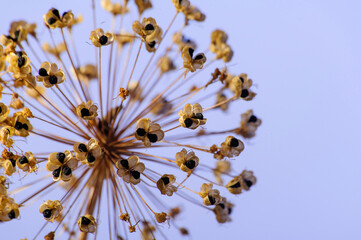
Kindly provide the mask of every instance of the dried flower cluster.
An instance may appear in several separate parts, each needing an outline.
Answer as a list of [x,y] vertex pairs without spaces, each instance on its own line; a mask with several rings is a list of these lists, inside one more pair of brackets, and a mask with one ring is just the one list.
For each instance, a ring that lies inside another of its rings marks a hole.
[[[93,64],[88,62],[93,56],[78,55],[73,37],[74,26],[82,22],[82,16],[76,17],[72,11],[61,12],[53,7],[43,15],[43,21],[52,41],[48,44],[38,37],[36,24],[20,21],[12,22],[9,32],[0,36],[0,141],[2,148],[0,163],[0,222],[18,221],[22,208],[35,204],[45,221],[37,224],[39,229],[34,238],[42,236],[49,240],[65,232],[72,238],[86,239],[89,234],[97,234],[99,227],[109,227],[109,237],[120,239],[131,237],[139,232],[142,239],[153,239],[163,236],[160,224],[176,221],[181,208],[163,203],[161,197],[177,197],[199,205],[215,214],[215,220],[221,223],[230,222],[233,205],[227,195],[239,194],[250,189],[257,182],[253,172],[248,170],[239,171],[232,169],[232,162],[246,149],[242,139],[253,138],[262,121],[250,110],[241,114],[240,125],[226,130],[219,123],[219,129],[208,129],[207,124],[211,119],[206,117],[210,111],[217,111],[220,116],[225,115],[230,103],[249,101],[256,96],[252,89],[253,81],[244,73],[229,73],[226,67],[219,69],[213,65],[224,66],[233,59],[233,49],[227,42],[228,36],[224,31],[217,29],[210,34],[210,43],[196,43],[196,33],[191,40],[183,35],[183,31],[197,22],[205,21],[206,15],[187,0],[172,0],[174,7],[174,17],[165,25],[148,16],[146,11],[152,7],[151,0],[135,0],[135,4],[125,0],[121,3],[114,3],[109,0],[101,0],[101,6],[110,13],[114,23],[120,19],[119,26],[104,30],[97,25],[93,7],[94,25],[88,39],[96,56]],[[139,18],[130,26],[123,26],[124,20],[131,11],[137,11]],[[16,176],[21,176],[24,185],[19,189],[12,189],[11,183]],[[183,26],[177,30],[172,29],[173,24],[181,14],[185,20]],[[192,189],[186,184],[195,179],[203,181],[198,189]],[[101,226],[99,216],[104,210],[108,216],[108,224]],[[197,79],[197,74],[202,71],[209,71],[209,79]],[[182,235],[189,235],[189,229],[173,224]],[[36,146],[39,138],[46,139],[46,146]],[[215,180],[202,176],[204,172],[213,173]],[[198,145],[200,139],[207,139],[208,146]],[[49,198],[48,194],[57,191],[58,199]],[[18,198],[26,189],[27,196],[21,202]],[[202,52],[198,44],[204,48],[209,47],[210,52]],[[214,136],[223,136],[224,142],[218,142]],[[40,189],[33,188],[34,183],[43,185]],[[139,64],[140,59],[146,59],[147,65]],[[169,43],[166,47],[164,41],[168,36]],[[210,103],[209,98],[213,98],[214,104]],[[66,190],[63,195],[59,189]]]

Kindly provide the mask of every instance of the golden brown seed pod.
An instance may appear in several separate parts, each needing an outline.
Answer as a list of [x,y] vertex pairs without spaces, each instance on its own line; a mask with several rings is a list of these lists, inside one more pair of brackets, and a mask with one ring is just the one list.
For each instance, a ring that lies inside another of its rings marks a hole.
[[174,175],[164,174],[157,182],[157,187],[160,191],[162,195],[172,196],[175,191],[176,193],[177,189],[178,188],[172,185],[175,181],[176,179]]
[[143,15],[141,14],[146,10],[153,7],[152,6],[152,5],[150,0],[135,0],[135,4],[137,5],[138,9],[139,15]]
[[160,141],[164,138],[164,133],[161,129],[160,125],[156,123],[152,123],[149,118],[138,119],[136,126],[135,138],[142,141],[145,147],[150,147],[152,142],[153,143]]
[[43,19],[46,25],[47,26],[52,29],[58,28],[62,28],[70,26],[73,22],[74,18],[72,11],[64,12],[60,17],[60,14],[58,10],[54,8],[51,8],[47,13],[43,15]]
[[98,115],[97,110],[98,112],[98,108],[90,99],[89,101],[85,103],[83,102],[77,106],[76,111],[78,116],[83,119],[86,120],[94,120]]
[[203,110],[200,104],[197,103],[193,104],[187,104],[184,106],[184,110],[180,110],[178,114],[179,116],[179,122],[181,125],[183,127],[191,129],[196,129],[198,126],[207,124],[206,123],[207,119],[204,118],[203,114]]
[[250,138],[254,137],[259,126],[261,125],[262,121],[261,119],[254,115],[253,110],[247,110],[245,113],[241,114],[241,121],[240,126],[239,128],[235,130],[235,132],[245,138]]
[[90,37],[89,39],[91,40],[94,46],[99,47],[105,46],[111,44],[114,40],[114,36],[112,33],[108,32],[104,33],[104,30],[100,28],[97,29],[91,32]]
[[43,215],[45,220],[51,222],[60,218],[61,218],[61,213],[63,209],[63,207],[60,202],[59,200],[51,201],[53,200],[48,200],[42,204],[39,209],[39,212]]
[[186,172],[190,172],[194,170],[198,165],[199,163],[199,159],[192,150],[188,152],[186,149],[183,148],[180,152],[177,152],[175,157],[176,159],[176,163],[181,170]]
[[125,6],[122,5],[118,3],[113,3],[109,0],[101,0],[101,6],[107,11],[113,14],[114,16],[124,14],[129,12],[129,9]]
[[139,157],[135,155],[131,155],[128,159],[121,159],[117,161],[115,165],[118,170],[117,171],[118,176],[122,178],[127,183],[137,184],[141,181],[140,177],[142,172],[145,170],[145,166],[143,163],[139,162]]
[[203,183],[201,186],[200,196],[203,198],[203,204],[207,206],[212,205],[218,204],[220,202],[222,198],[220,195],[220,194],[219,190],[215,189],[213,189],[213,184],[211,183]]
[[187,45],[183,48],[182,52],[183,66],[183,67],[188,70],[192,72],[196,71],[198,69],[202,69],[204,64],[206,61],[207,60],[204,54],[202,53],[200,53],[196,55],[193,57],[194,51],[195,50]]
[[88,214],[81,216],[78,221],[78,225],[81,232],[92,233],[94,233],[96,230],[97,222],[96,224],[95,218],[91,215]]

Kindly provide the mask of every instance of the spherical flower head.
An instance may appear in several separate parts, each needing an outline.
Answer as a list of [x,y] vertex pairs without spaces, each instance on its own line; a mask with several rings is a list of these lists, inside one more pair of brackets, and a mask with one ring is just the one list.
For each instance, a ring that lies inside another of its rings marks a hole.
[[199,163],[199,159],[192,150],[188,152],[186,149],[183,148],[180,152],[177,152],[175,156],[176,160],[176,163],[181,170],[186,172],[190,172],[194,170],[198,165]]
[[202,69],[204,64],[206,61],[207,60],[204,54],[202,53],[200,53],[193,57],[194,49],[187,45],[183,48],[182,52],[183,66],[183,67],[188,70],[192,72],[196,71],[198,69]]
[[72,11],[64,12],[61,17],[60,14],[58,10],[54,8],[51,8],[47,13],[43,15],[43,19],[46,25],[47,26],[52,29],[58,28],[62,28],[70,26],[72,24],[74,17]]
[[81,232],[92,233],[94,233],[96,230],[97,222],[96,224],[95,218],[91,215],[87,214],[85,215],[80,217],[78,221],[78,225]]
[[98,107],[95,105],[93,103],[90,99],[87,103],[82,102],[82,103],[77,106],[76,111],[78,116],[85,120],[94,120],[98,115],[97,110],[98,112]]
[[218,204],[221,200],[222,198],[220,195],[220,194],[219,190],[215,189],[211,189],[213,188],[213,184],[211,183],[203,183],[201,186],[200,196],[203,198],[203,204],[207,206],[212,205]]
[[244,149],[244,145],[242,141],[232,136],[228,136],[224,142],[221,145],[220,153],[224,156],[230,158],[234,157],[235,156],[239,156],[240,154]]
[[128,159],[121,159],[117,161],[115,165],[118,170],[117,171],[118,176],[123,178],[123,180],[127,183],[137,184],[139,183],[141,179],[140,180],[141,173],[145,170],[145,166],[143,163],[139,162],[139,157],[135,155],[131,155]]
[[168,174],[164,174],[157,182],[157,187],[160,191],[162,195],[172,196],[174,192],[178,191],[177,190],[177,186],[176,188],[174,185],[172,185],[175,181],[176,179],[174,175]]
[[20,212],[19,211],[19,205],[15,202],[13,198],[11,198],[6,195],[2,195],[1,197],[0,195],[0,222],[9,221],[10,221],[19,217]]
[[90,39],[95,47],[100,47],[108,45],[112,43],[114,39],[114,35],[112,33],[108,32],[104,33],[104,30],[100,28],[97,29],[92,31],[90,35]]
[[43,62],[40,67],[39,71],[38,72],[37,81],[42,82],[45,87],[48,88],[55,86],[62,83],[65,79],[65,75],[62,69],[58,69],[58,68],[57,64],[48,62]]
[[58,181],[61,180],[65,181],[69,181],[72,176],[72,172],[78,165],[78,159],[74,158],[71,152],[67,150],[64,152],[54,152],[49,155],[48,160],[46,164],[46,168],[47,170],[52,172],[53,178],[54,181]]
[[98,142],[93,138],[92,137],[87,144],[81,143],[76,143],[73,148],[76,154],[76,158],[79,159],[82,164],[85,164],[89,166],[89,167],[93,167],[97,161],[101,159],[103,155],[103,152],[101,147],[100,147]]
[[48,200],[42,204],[41,205],[39,209],[39,211],[42,215],[43,214],[45,220],[49,222],[52,222],[61,218],[61,212],[63,209],[63,208],[59,200],[51,201],[53,200]]
[[160,141],[164,138],[164,133],[161,129],[160,125],[156,123],[152,123],[149,118],[138,119],[136,126],[135,138],[142,141],[145,147],[150,147],[152,142],[153,143]]
[[13,76],[15,79],[28,77],[26,76],[31,73],[30,59],[29,58],[26,54],[25,52],[19,51],[17,52],[13,52],[9,54],[6,58],[6,60],[9,64],[8,69],[8,71],[13,73]]
[[202,106],[198,103],[193,104],[193,105],[188,103],[184,106],[184,110],[180,110],[178,114],[179,116],[179,122],[181,125],[183,127],[195,130],[198,126],[207,124],[206,123],[207,119],[204,119]]
[[17,167],[25,172],[30,172],[28,173],[36,172],[37,170],[37,161],[35,157],[34,157],[32,152],[27,152],[16,161]]

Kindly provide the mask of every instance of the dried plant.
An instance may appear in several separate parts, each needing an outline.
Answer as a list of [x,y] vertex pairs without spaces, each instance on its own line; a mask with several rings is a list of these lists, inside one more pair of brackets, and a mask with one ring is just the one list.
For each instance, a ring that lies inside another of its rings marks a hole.
[[[217,29],[211,33],[209,52],[202,52],[197,46],[195,39],[189,39],[182,34],[196,22],[205,20],[205,15],[187,0],[172,0],[176,12],[167,26],[161,26],[153,17],[143,17],[152,5],[149,0],[135,0],[135,5],[125,0],[120,4],[104,0],[100,3],[104,9],[112,14],[113,26],[108,32],[97,26],[93,1],[93,29],[87,38],[96,56],[94,64],[88,62],[93,53],[88,56],[78,55],[73,34],[82,18],[76,17],[72,11],[61,12],[53,7],[42,18],[52,43],[44,43],[36,33],[37,25],[23,21],[12,22],[8,34],[0,36],[0,60],[1,94],[3,98],[0,104],[0,140],[3,150],[0,162],[0,222],[17,221],[23,208],[36,205],[45,220],[37,224],[39,230],[34,233],[36,238],[43,236],[48,240],[65,233],[70,238],[85,239],[92,234],[96,235],[100,227],[109,227],[109,238],[133,238],[154,239],[157,235],[162,238],[164,229],[158,227],[168,222],[183,235],[189,234],[188,228],[174,224],[181,209],[163,198],[180,198],[214,212],[216,220],[220,223],[228,222],[234,205],[224,197],[228,194],[239,194],[250,189],[257,181],[251,170],[232,170],[231,162],[245,150],[244,144],[236,135],[251,139],[262,122],[249,110],[242,114],[240,126],[230,128],[221,122],[230,103],[249,101],[257,95],[251,89],[253,81],[244,73],[230,74],[226,67],[218,69],[215,64],[226,66],[232,59],[233,52],[225,32]],[[218,113],[219,121],[216,129],[208,129],[207,124],[207,114],[213,111]],[[130,11],[138,11],[140,17],[130,26],[123,26]],[[180,17],[186,20],[180,29],[172,31],[172,24]],[[22,187],[12,189],[11,184],[15,176],[21,176]],[[100,214],[104,212],[108,219],[103,220],[109,224],[98,225]],[[209,79],[198,79],[197,74],[208,70]],[[196,188],[188,184],[196,179],[205,182]],[[223,136],[224,142],[217,142],[215,136]],[[147,59],[145,64],[139,64],[140,58]],[[208,146],[199,145],[206,138]],[[171,39],[167,47],[162,40]],[[197,43],[206,48],[208,43]]]

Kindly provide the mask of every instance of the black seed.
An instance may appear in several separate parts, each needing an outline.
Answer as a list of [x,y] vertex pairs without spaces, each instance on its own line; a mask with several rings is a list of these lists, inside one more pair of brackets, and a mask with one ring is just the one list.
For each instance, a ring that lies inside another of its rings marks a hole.
[[53,9],[52,12],[54,15],[60,19],[60,15],[58,10],[57,9]]
[[69,176],[72,172],[72,171],[66,164],[63,168],[63,171],[64,175]]
[[241,187],[241,186],[240,182],[239,182],[235,183],[235,184],[230,186],[230,188],[237,188]]
[[91,223],[90,219],[89,219],[86,217],[82,216],[81,219],[81,225],[85,225],[86,226],[90,224]]
[[87,108],[83,108],[82,110],[81,108],[81,117],[83,117],[90,116],[90,112]]
[[69,12],[65,12],[62,14],[62,18],[63,17]]
[[201,113],[196,113],[194,117],[194,118],[198,119],[203,120],[203,114]]
[[248,121],[249,123],[252,122],[256,122],[258,120],[256,116],[252,115],[249,119]]
[[0,115],[2,112],[2,108],[0,106]]
[[154,47],[156,43],[157,42],[153,41],[149,43],[148,42],[148,46],[151,48],[155,48]]
[[193,169],[195,167],[196,163],[194,160],[189,160],[185,162],[185,166],[186,165],[188,169]]
[[39,75],[43,77],[48,76],[48,74],[46,70],[47,69],[41,68],[40,67],[38,74],[39,72]]
[[90,153],[89,153],[87,157],[87,161],[90,163],[94,162],[96,160],[94,156]]
[[52,173],[55,178],[58,178],[60,174],[61,168],[60,166],[59,168],[54,170]]
[[154,26],[152,24],[148,24],[145,26],[145,30],[154,30]]
[[147,136],[151,143],[155,143],[158,139],[157,135],[155,134],[148,133]]
[[252,182],[246,179],[243,179],[243,180],[248,187],[250,188],[253,184]]
[[193,48],[189,48],[189,50],[188,50],[191,57],[192,59],[193,57],[194,49]]
[[15,53],[18,57],[22,57],[23,55],[24,54],[20,51],[18,51]]
[[23,126],[23,124],[22,123],[17,121],[15,124],[14,128],[17,130],[21,130]]
[[223,209],[225,208],[225,205],[222,203],[218,203],[220,204],[216,204],[219,206]]
[[105,45],[108,41],[108,37],[104,35],[99,38],[99,42],[101,45]]
[[230,215],[232,212],[232,208],[228,208],[228,214]]
[[17,61],[17,64],[19,68],[20,68],[25,65],[26,60],[25,59],[24,57],[19,57]]
[[9,159],[9,160],[12,164],[12,165],[14,168],[16,164],[16,160],[12,159]]
[[48,21],[48,25],[50,25],[54,24],[57,20],[54,18],[49,18]]
[[54,84],[53,85],[57,83],[58,81],[57,77],[55,75],[51,75],[49,78],[49,80],[50,84]]
[[241,98],[245,98],[249,96],[249,91],[247,89],[243,89],[240,96]]
[[50,218],[52,214],[52,210],[51,209],[48,209],[44,210],[43,214],[44,218]]
[[11,219],[14,219],[15,217],[15,212],[16,211],[12,210],[8,213],[8,217]]
[[26,130],[28,130],[29,129],[27,124],[25,122],[23,125],[22,123],[22,128]]
[[123,159],[123,160],[120,161],[120,163],[122,166],[123,167],[126,169],[129,169],[129,165],[128,160]]
[[236,147],[240,144],[239,143],[238,139],[234,138],[232,138],[230,142],[230,146],[232,147]]
[[17,41],[20,33],[20,30],[16,30],[18,31],[15,31],[14,36],[15,36],[14,40]]
[[190,118],[186,118],[184,121],[184,123],[187,128],[191,127],[191,126],[193,123],[192,119]]
[[161,180],[163,181],[164,185],[170,184],[169,183],[169,178],[167,177],[162,177]]
[[215,200],[211,195],[208,195],[208,198],[211,205],[214,205],[216,201]]
[[244,81],[243,77],[239,77],[240,80],[243,84],[244,82]]
[[65,155],[63,152],[58,152],[56,155],[57,160],[61,163],[65,162],[64,161],[66,156]]
[[140,177],[140,173],[137,171],[130,171],[130,172],[134,179],[139,179]]
[[199,60],[203,59],[203,55],[201,54],[197,54],[194,59],[195,60]]
[[138,128],[137,131],[136,130],[138,136],[144,136],[146,133],[145,129],[141,128]]
[[182,0],[178,0],[178,3],[181,4]]
[[29,163],[28,159],[24,156],[23,156],[21,157],[20,157],[18,161],[19,161],[20,164],[24,164]]
[[78,145],[78,150],[81,152],[87,152],[88,151],[86,145],[82,143]]

